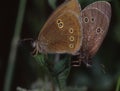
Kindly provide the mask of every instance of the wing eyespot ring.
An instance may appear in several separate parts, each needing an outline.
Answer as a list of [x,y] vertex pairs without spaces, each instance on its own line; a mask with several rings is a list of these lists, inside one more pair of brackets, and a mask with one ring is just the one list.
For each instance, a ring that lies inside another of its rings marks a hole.
[[103,34],[104,31],[103,30],[101,27],[97,27],[96,29],[96,33],[99,34]]
[[69,34],[70,32],[71,34],[74,32],[73,28],[70,28],[69,30]]
[[63,22],[59,22],[61,23],[58,23],[58,28],[63,28],[64,27],[64,23]]
[[87,17],[85,17],[83,21],[85,22],[83,23],[88,23],[89,22],[89,18]]
[[70,41],[74,41],[74,36],[70,36],[69,39]]
[[94,23],[95,22],[95,18],[93,16],[91,19],[91,23]]
[[69,44],[69,48],[74,48],[74,44]]
[[58,28],[63,28],[64,26],[64,24],[61,19],[57,19],[56,24],[57,22]]
[[59,23],[63,21],[61,19],[57,19],[56,23],[58,24]]

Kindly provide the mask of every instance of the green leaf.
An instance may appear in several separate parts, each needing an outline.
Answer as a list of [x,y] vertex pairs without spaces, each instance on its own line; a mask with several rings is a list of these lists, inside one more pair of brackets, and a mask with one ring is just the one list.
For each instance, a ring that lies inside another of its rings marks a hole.
[[64,89],[66,86],[66,81],[70,71],[70,67],[67,68],[62,71],[64,72],[61,72],[58,76],[59,85],[60,89]]
[[54,72],[57,74],[61,72],[63,69],[64,71],[66,60],[58,60],[60,61],[56,63],[54,67]]
[[40,63],[41,66],[44,66],[45,65],[44,54],[38,54],[34,56],[35,60],[39,63]]
[[66,87],[66,81],[70,71],[71,65],[70,66],[70,61],[67,59],[63,59],[65,60],[61,60],[56,64],[55,64],[54,68],[54,72],[56,80],[57,83],[60,89],[62,89]]

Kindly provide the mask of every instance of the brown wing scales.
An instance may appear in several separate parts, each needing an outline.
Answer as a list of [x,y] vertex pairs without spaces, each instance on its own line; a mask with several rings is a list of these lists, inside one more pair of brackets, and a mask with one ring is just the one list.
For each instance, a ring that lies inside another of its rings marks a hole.
[[[90,57],[94,56],[102,43],[103,40],[108,30],[109,22],[108,17],[103,13],[97,9],[94,8],[90,9],[86,9],[82,11],[82,20],[83,18],[82,24],[84,28],[83,31],[83,37],[84,35],[82,49],[88,50],[87,51],[89,55],[87,56],[92,56]],[[88,20],[87,21],[89,22],[85,22],[84,20],[87,16]]]
[[48,41],[47,43],[48,45],[46,47],[46,51],[49,53],[68,53],[73,54],[79,50],[80,48],[81,42],[82,44],[82,30],[78,15],[75,12],[71,11],[67,11],[60,15],[49,24],[49,27],[44,28],[45,30],[44,29],[39,37],[41,39],[43,38],[40,36],[44,36],[44,38]]

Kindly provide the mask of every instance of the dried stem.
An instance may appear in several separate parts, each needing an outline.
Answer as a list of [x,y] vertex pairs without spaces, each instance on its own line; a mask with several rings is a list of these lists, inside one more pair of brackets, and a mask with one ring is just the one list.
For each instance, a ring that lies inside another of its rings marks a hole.
[[22,26],[24,14],[26,4],[26,0],[20,0],[18,14],[16,19],[16,23],[15,27],[14,31],[15,30],[13,38],[11,43],[11,47],[8,61],[8,65],[6,73],[6,77],[5,78],[3,91],[10,91],[11,84],[14,68],[16,55],[18,42],[19,39]]

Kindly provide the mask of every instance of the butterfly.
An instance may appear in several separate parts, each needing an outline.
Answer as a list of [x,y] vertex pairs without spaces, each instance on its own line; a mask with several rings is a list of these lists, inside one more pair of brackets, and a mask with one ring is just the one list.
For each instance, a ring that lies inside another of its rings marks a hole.
[[66,53],[74,55],[78,52],[82,44],[82,34],[83,34],[81,21],[80,21],[79,17],[81,16],[81,7],[78,1],[79,0],[67,0],[55,10],[46,22],[40,32],[38,36],[38,37],[33,44],[34,48],[35,48],[33,52],[33,53],[37,54],[38,53]]
[[81,13],[82,14],[81,17],[80,17],[83,29],[83,37],[81,49],[79,50],[79,54],[75,57],[77,57],[77,61],[73,61],[73,66],[79,66],[82,60],[88,67],[90,65],[88,64],[92,58],[96,53],[100,47],[107,33],[109,27],[111,16],[111,6],[108,2],[104,1],[98,1],[96,2],[95,2],[89,5],[82,10]]
[[57,53],[61,54],[66,53],[74,55],[77,55],[78,60],[77,61],[73,61],[74,64],[75,62],[74,66],[79,66],[81,62],[82,61],[86,63],[87,64],[92,58],[96,53],[100,47],[107,33],[111,17],[111,4],[105,1],[97,1],[87,6],[82,10],[78,0],[67,0],[57,8],[51,15],[44,25],[39,34],[37,39],[33,42],[34,51],[33,52],[34,54],[43,53]]

